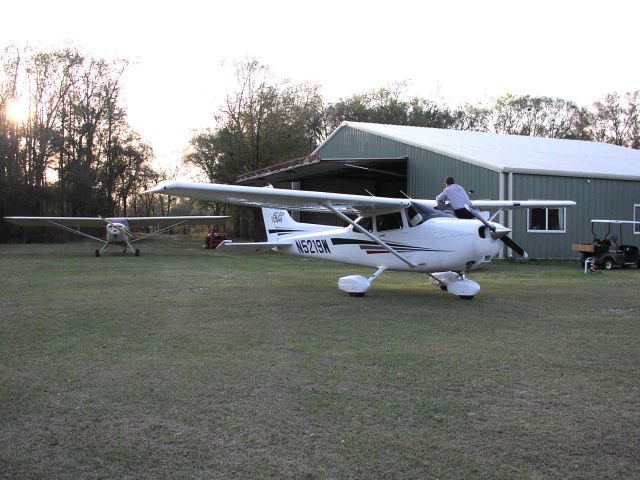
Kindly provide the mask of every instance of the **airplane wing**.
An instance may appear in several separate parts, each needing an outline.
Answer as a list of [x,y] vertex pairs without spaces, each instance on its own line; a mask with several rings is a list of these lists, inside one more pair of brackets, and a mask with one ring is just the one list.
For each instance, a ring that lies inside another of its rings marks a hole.
[[126,217],[128,223],[130,227],[158,226],[163,227],[177,224],[182,225],[198,225],[220,223],[225,221],[231,217],[227,216],[169,216],[167,217]]
[[[576,205],[575,201],[559,200],[472,200],[473,209],[506,209],[529,208],[564,207]],[[434,200],[414,200],[415,203],[435,207],[438,203]]]
[[216,201],[251,206],[303,211],[322,211],[329,212],[335,209],[346,213],[367,214],[378,213],[407,207],[411,205],[411,200],[405,199],[332,193],[243,186],[172,181],[160,184],[144,193],[160,193],[170,195],[183,196],[208,201]]
[[534,208],[557,207],[576,206],[576,201],[558,200],[473,200],[472,203],[474,208],[486,208],[490,209],[495,208],[509,209],[524,208]]
[[[335,209],[343,212],[367,215],[408,207],[413,202],[434,207],[438,203],[434,200],[418,200],[321,192],[216,184],[171,181],[162,183],[144,193],[160,193],[211,201],[218,201],[243,205],[305,211],[331,211]],[[498,209],[574,206],[576,202],[561,200],[473,200],[473,208]]]

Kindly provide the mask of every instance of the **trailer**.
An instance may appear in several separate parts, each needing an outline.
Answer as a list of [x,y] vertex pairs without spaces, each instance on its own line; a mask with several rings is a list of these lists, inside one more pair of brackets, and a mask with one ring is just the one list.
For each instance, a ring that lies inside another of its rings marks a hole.
[[[581,262],[586,272],[588,268],[603,268],[606,270],[611,270],[617,266],[624,268],[632,266],[640,267],[640,255],[639,248],[634,245],[624,244],[622,239],[623,229],[623,225],[632,225],[635,232],[640,222],[623,220],[611,220],[591,219],[591,229],[593,236],[593,241],[590,243],[576,243],[572,244],[572,251],[581,253]],[[618,235],[612,235],[612,226],[615,230],[616,225]],[[604,234],[601,238],[596,234],[597,225],[599,232]],[[603,225],[606,225],[606,233],[603,226]]]

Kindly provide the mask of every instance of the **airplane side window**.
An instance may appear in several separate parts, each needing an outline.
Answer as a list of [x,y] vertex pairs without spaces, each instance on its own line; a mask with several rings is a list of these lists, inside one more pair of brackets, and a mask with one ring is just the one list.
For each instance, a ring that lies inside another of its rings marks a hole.
[[361,217],[357,222],[357,224],[366,230],[370,232],[374,231],[373,230],[373,224],[372,217]]
[[388,214],[380,215],[376,216],[376,227],[378,232],[392,230],[400,229],[403,225],[402,220],[402,216],[400,212],[394,212]]

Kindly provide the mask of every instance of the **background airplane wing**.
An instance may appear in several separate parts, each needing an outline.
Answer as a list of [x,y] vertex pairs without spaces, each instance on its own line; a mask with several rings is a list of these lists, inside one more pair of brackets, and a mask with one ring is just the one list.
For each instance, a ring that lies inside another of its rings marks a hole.
[[163,183],[145,192],[181,196],[208,201],[216,201],[251,206],[303,211],[323,211],[330,212],[327,205],[347,213],[368,214],[405,208],[411,205],[411,201],[407,199],[368,196],[282,189],[231,185],[213,184],[171,181]]
[[19,216],[12,216],[10,217],[4,217],[8,222],[25,226],[56,226],[61,225],[72,228],[89,227],[105,227],[105,221],[99,217],[41,217]]
[[[231,217],[225,216],[171,216],[167,217],[115,217],[106,219],[115,222],[121,221],[126,218],[130,227],[158,226],[163,227],[177,224],[184,225],[196,225],[214,223],[218,223]],[[4,217],[7,221],[16,224],[26,226],[63,226],[72,228],[89,227],[104,227],[106,224],[105,219],[99,217],[40,217],[12,216],[10,217]]]

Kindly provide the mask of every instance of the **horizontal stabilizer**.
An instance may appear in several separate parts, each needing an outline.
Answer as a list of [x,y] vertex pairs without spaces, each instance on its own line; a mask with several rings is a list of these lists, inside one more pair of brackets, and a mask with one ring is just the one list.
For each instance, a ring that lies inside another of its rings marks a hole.
[[288,242],[259,242],[239,243],[235,243],[230,240],[225,240],[219,244],[216,250],[219,250],[233,252],[266,252],[272,250],[277,247],[292,245]]

